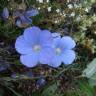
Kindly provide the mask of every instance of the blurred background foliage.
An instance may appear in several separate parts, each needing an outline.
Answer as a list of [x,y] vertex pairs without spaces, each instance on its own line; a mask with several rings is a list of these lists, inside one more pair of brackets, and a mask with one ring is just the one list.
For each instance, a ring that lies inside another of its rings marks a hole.
[[[95,96],[96,92],[96,58],[96,46],[96,1],[94,0],[40,0],[44,2],[41,2],[38,0],[0,0],[0,96]],[[67,35],[68,35],[74,38],[77,44],[76,48],[74,50],[76,51],[77,57],[74,63],[74,64],[66,66],[67,65],[61,65],[59,68],[55,69],[50,67],[46,65],[40,65],[35,68],[27,68],[22,65],[19,60],[19,55],[15,50],[14,46],[16,38],[23,32],[24,28],[18,28],[14,23],[13,16],[12,18],[12,13],[20,8],[24,10],[27,8],[32,8],[30,7],[39,9],[39,13],[36,17],[32,17],[33,22],[30,26],[34,25],[44,29],[46,28],[52,32],[56,32],[61,34],[62,36]],[[10,13],[10,15],[7,21],[2,20],[2,12],[4,7],[7,7]]]

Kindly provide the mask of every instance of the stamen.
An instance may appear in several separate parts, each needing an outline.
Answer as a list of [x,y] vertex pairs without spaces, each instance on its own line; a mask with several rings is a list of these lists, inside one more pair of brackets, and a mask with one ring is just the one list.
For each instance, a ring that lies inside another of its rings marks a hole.
[[61,49],[60,48],[56,48],[56,54],[60,54],[61,53]]
[[34,51],[39,52],[41,48],[40,45],[36,45],[33,47]]

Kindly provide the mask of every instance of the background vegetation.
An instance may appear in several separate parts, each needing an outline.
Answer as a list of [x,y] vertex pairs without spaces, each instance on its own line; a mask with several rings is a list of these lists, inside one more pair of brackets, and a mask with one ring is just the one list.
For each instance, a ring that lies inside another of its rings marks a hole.
[[[95,96],[96,92],[96,87],[95,89],[96,81],[96,50],[96,4],[95,0],[49,0],[49,2],[46,0],[40,3],[39,0],[0,0],[0,96]],[[77,44],[75,50],[77,55],[76,59],[74,63],[70,65],[63,65],[56,69],[50,67],[46,65],[40,65],[35,68],[27,68],[22,65],[19,60],[19,55],[15,50],[14,46],[16,38],[23,32],[24,28],[19,28],[15,25],[14,20],[12,16],[12,13],[20,7],[23,8],[28,8],[33,7],[38,9],[40,14],[36,15],[38,16],[32,17],[33,22],[30,26],[34,25],[38,26],[43,29],[47,29],[51,31],[52,32],[57,32],[61,34],[62,36],[67,35],[68,35],[74,38]],[[5,7],[9,8],[10,16],[7,21],[4,21],[2,17],[2,12],[4,7]]]

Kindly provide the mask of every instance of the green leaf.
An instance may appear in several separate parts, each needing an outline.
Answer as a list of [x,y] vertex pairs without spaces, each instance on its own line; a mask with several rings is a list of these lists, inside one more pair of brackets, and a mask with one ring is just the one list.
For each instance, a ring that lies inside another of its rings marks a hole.
[[83,71],[82,76],[85,77],[89,78],[93,76],[96,72],[96,58],[89,64],[88,64],[87,68]]
[[92,86],[96,86],[96,80],[92,79],[89,79],[89,84]]
[[88,80],[90,85],[92,86],[96,86],[96,72],[92,77],[88,78],[90,79]]
[[96,57],[87,67],[83,72],[82,76],[89,78],[89,80],[88,80],[90,85],[93,86],[95,86],[96,84]]

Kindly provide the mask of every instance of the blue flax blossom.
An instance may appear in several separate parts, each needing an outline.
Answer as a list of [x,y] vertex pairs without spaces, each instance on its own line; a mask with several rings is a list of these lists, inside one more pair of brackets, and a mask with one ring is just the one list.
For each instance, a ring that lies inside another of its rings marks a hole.
[[54,38],[54,45],[55,51],[55,55],[52,60],[52,61],[49,65],[53,67],[59,67],[63,61],[64,64],[70,64],[74,61],[75,57],[75,52],[72,50],[75,46],[76,45],[75,42],[71,37],[67,36],[62,37],[62,39],[58,34],[58,37]]
[[47,64],[51,62],[52,60],[52,58],[54,54],[54,50],[52,46],[53,46],[52,42],[53,42],[52,34],[47,30],[42,30],[35,26],[27,28],[26,28],[23,35],[19,36],[16,41],[15,46],[16,50],[21,54],[20,59],[21,63],[28,67],[33,67],[40,63],[43,64]]
[[25,27],[32,23],[32,19],[31,18],[32,16],[36,16],[38,14],[38,10],[36,9],[30,8],[32,9],[25,10],[27,11],[22,10],[18,10],[13,13],[13,17],[15,20],[17,26],[20,27]]
[[3,10],[2,16],[5,21],[9,18],[9,12],[7,7],[4,7]]

